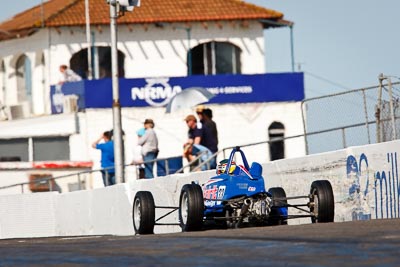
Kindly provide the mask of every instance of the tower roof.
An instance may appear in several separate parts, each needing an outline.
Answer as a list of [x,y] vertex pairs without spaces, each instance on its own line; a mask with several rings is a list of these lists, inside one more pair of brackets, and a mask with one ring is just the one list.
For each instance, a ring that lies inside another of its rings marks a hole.
[[[118,19],[118,24],[138,24],[161,23],[183,23],[221,21],[243,21],[256,20],[263,24],[265,28],[283,25],[291,25],[291,22],[283,20],[283,13],[238,0],[141,0],[141,7],[135,8],[133,12],[127,12]],[[41,28],[72,26],[84,26],[86,22],[85,17],[85,0],[50,0],[20,13],[7,20],[0,23],[0,40],[12,39],[27,36],[32,34]],[[109,25],[110,21],[110,8],[105,0],[89,0],[90,18],[91,25]]]

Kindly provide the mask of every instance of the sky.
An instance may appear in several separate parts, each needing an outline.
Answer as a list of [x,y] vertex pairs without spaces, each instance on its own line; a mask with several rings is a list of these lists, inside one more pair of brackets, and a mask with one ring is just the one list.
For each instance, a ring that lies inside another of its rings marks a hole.
[[[382,73],[389,76],[400,76],[400,52],[399,48],[400,38],[400,17],[397,13],[400,9],[400,1],[395,0],[256,0],[248,0],[246,1],[282,12],[285,19],[294,22],[293,35],[295,70],[303,71],[305,76],[306,98],[320,96],[378,84],[378,75]],[[266,30],[266,50],[267,72],[291,71],[290,44],[290,30],[282,28]],[[393,81],[399,80],[393,77]]]
[[[245,1],[282,12],[285,19],[294,22],[293,33],[294,61],[295,71],[304,71],[306,98],[321,96],[353,89],[357,89],[378,84],[378,75],[382,73],[388,76],[392,76],[395,83],[400,75],[400,17],[397,13],[400,9],[400,0],[250,0]],[[290,72],[292,68],[290,47],[291,41],[289,28],[276,28],[265,31],[266,47],[266,72]],[[2,6],[0,10],[0,22],[17,13],[41,3],[43,0],[17,0]]]

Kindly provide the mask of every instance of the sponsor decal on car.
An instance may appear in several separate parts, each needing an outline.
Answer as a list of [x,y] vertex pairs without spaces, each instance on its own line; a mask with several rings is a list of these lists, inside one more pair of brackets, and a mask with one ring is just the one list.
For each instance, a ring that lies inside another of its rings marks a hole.
[[204,199],[217,199],[217,195],[218,189],[217,185],[215,185],[209,188],[204,190],[203,195]]
[[255,192],[256,191],[256,187],[252,186],[249,186],[248,189],[249,192]]
[[223,199],[226,190],[226,186],[224,185],[217,187],[217,185],[215,185],[207,189],[206,187],[203,191],[203,196],[205,200],[205,205],[211,207],[215,206],[216,205],[220,205],[221,203],[221,201],[214,201],[217,200]]
[[248,185],[248,183],[239,183],[235,184],[237,185],[239,189],[247,189]]

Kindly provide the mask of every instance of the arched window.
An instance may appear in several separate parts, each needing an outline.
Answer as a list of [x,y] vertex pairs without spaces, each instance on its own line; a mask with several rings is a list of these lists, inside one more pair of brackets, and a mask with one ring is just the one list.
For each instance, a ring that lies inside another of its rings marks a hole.
[[[93,48],[96,52],[93,59],[94,63],[98,62],[98,66],[94,66],[95,74],[94,78],[104,78],[112,76],[111,47],[102,47],[100,46]],[[88,59],[87,55],[88,49],[86,48],[79,51],[72,56],[70,62],[70,68],[76,73],[84,79],[87,79],[88,65]],[[118,72],[120,78],[125,76],[124,66],[125,56],[121,51],[118,51]]]
[[23,55],[18,58],[16,65],[17,86],[18,96],[18,101],[21,102],[26,101],[31,102],[32,96],[32,85],[31,66],[31,62],[27,56]]
[[269,144],[270,155],[270,159],[271,161],[275,160],[282,159],[285,157],[284,150],[285,150],[284,143],[284,139],[283,141],[285,129],[283,124],[279,122],[274,122],[269,126],[268,130],[270,145]]
[[241,52],[240,48],[230,43],[226,42],[213,42],[215,41],[201,44],[191,49],[190,53],[192,65],[192,74],[201,74],[205,75],[212,74],[210,75],[221,74],[241,74],[241,61],[240,63]]

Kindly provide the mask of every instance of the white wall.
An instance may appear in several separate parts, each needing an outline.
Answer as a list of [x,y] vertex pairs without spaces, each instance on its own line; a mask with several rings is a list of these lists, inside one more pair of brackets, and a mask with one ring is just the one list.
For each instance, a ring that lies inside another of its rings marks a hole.
[[[49,95],[49,88],[51,84],[58,84],[59,66],[63,64],[69,65],[69,61],[73,54],[87,47],[85,31],[78,27],[62,27],[55,29],[40,29],[34,34],[28,37],[0,42],[0,57],[5,63],[7,80],[6,85],[7,94],[6,105],[18,105],[16,87],[15,64],[19,56],[23,54],[27,55],[32,63],[33,112],[37,115],[50,112]],[[177,23],[172,25],[167,24],[162,29],[151,24],[143,26],[136,25],[134,26],[118,25],[118,49],[125,54],[125,78],[162,77],[187,76],[186,57],[188,49],[188,40],[186,31],[182,29],[185,25]],[[241,61],[243,74],[265,73],[264,54],[264,39],[262,27],[260,23],[253,21],[246,27],[223,22],[218,25],[210,22],[207,28],[199,24],[192,24],[190,44],[191,48],[208,41],[228,41],[238,46],[242,51]],[[111,41],[109,27],[104,26],[100,29],[93,27],[94,36],[93,41],[95,46],[110,46]],[[42,53],[45,58],[45,66],[40,65]]]
[[21,119],[1,122],[0,138],[6,139],[8,138],[29,137],[60,136],[65,136],[72,135],[77,133],[75,117],[74,114],[59,114],[57,115],[47,116],[32,118]]

